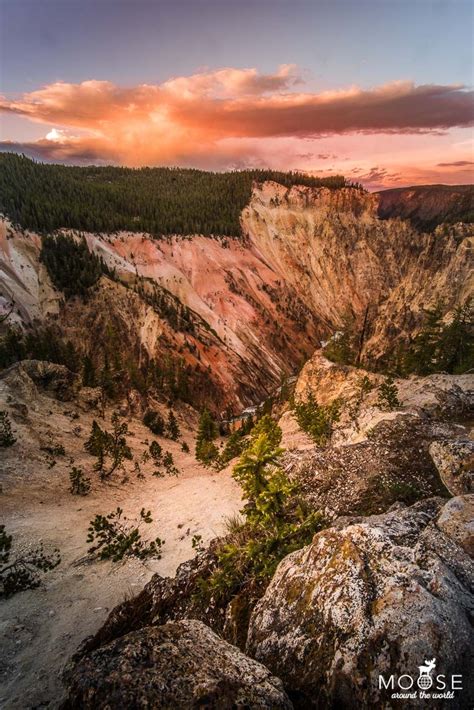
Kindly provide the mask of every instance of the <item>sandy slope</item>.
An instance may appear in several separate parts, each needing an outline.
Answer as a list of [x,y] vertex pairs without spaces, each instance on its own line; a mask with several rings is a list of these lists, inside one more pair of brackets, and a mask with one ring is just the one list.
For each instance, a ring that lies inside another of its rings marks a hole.
[[[192,454],[182,454],[179,444],[158,438],[164,449],[171,451],[181,472],[179,477],[158,478],[153,476],[151,463],[141,466],[146,478],[142,481],[130,473],[130,480],[123,485],[120,474],[111,484],[100,484],[91,470],[92,459],[82,448],[93,417],[92,413],[80,413],[79,421],[71,418],[71,403],[61,403],[35,392],[31,399],[26,423],[17,416],[14,427],[18,442],[10,449],[1,452],[1,519],[19,547],[26,547],[41,538],[47,548],[60,547],[62,558],[60,566],[47,574],[41,589],[23,592],[0,604],[0,708],[56,707],[61,695],[60,670],[82,639],[96,630],[104,621],[109,610],[126,596],[140,590],[155,571],[165,575],[173,574],[178,564],[194,555],[192,535],[201,534],[205,543],[222,532],[225,517],[237,511],[241,505],[240,490],[227,470],[217,473],[204,469],[196,463]],[[108,513],[118,505],[132,518],[144,507],[152,511],[153,523],[145,527],[144,534],[165,538],[162,559],[144,563],[134,560],[121,564],[84,561],[88,523],[96,513]],[[68,490],[69,456],[93,478],[93,492],[87,497],[72,496]],[[129,427],[134,434],[128,438],[134,453],[139,454],[148,447],[145,443],[153,438],[138,420],[130,420]],[[63,443],[67,457],[58,457],[55,467],[49,468],[44,454],[38,446],[52,435],[55,443]],[[8,394],[5,388],[0,394],[0,409],[5,406]],[[78,422],[83,432],[77,437],[73,431]],[[192,447],[191,435],[184,436]],[[7,403],[12,415],[15,409]]]

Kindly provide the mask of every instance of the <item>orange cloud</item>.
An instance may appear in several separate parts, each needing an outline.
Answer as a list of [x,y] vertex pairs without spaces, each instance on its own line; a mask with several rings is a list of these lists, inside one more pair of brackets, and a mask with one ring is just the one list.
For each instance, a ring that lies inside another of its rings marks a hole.
[[[90,80],[77,84],[58,82],[26,94],[17,99],[0,98],[0,110],[57,128],[43,139],[28,144],[4,141],[0,146],[4,149],[24,150],[47,159],[81,162],[113,162],[135,166],[149,164],[175,164],[221,167],[253,161],[255,165],[263,160],[264,142],[273,139],[304,139],[355,133],[425,134],[445,131],[453,127],[465,127],[473,124],[472,93],[461,86],[414,85],[410,82],[395,82],[368,90],[355,87],[343,90],[319,93],[297,92],[294,87],[303,82],[295,65],[283,65],[273,74],[260,74],[254,69],[243,70],[230,68],[170,79],[162,84],[124,88],[107,81]],[[307,159],[311,154],[293,153]]]

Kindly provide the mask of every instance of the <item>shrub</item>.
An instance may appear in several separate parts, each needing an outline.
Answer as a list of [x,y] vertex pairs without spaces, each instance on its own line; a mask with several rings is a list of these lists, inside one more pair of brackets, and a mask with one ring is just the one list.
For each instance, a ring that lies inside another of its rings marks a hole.
[[183,441],[181,445],[181,451],[184,453],[189,453],[190,451],[189,445],[185,442]]
[[378,406],[383,409],[388,410],[393,410],[401,406],[398,396],[398,389],[391,377],[387,377],[384,383],[381,384],[378,391],[379,392],[378,399]]
[[157,441],[152,441],[149,447],[149,451],[152,458],[155,464],[162,464],[162,455],[163,451],[161,446]]
[[4,525],[0,525],[0,597],[9,597],[18,592],[39,587],[41,583],[41,573],[50,571],[60,564],[59,550],[55,549],[52,554],[46,554],[42,545],[28,552],[12,558],[12,535],[8,535]]
[[219,454],[218,449],[212,441],[202,441],[196,444],[196,459],[198,460],[206,466],[210,466],[218,460]]
[[328,405],[319,405],[311,392],[306,401],[302,401],[295,403],[294,408],[295,417],[301,429],[310,435],[313,440],[319,445],[325,445],[332,434],[333,424],[339,420],[340,412],[340,404],[337,400]]
[[148,409],[145,413],[143,419],[144,425],[148,427],[152,433],[158,436],[163,436],[165,428],[165,424],[163,419],[159,413],[154,410]]
[[202,536],[199,534],[195,534],[192,538],[192,547],[196,552],[198,554],[204,551],[205,549],[203,545],[202,544]]
[[16,441],[16,439],[13,434],[10,419],[8,413],[5,411],[0,411],[0,447],[5,448],[12,446]]
[[91,486],[90,479],[84,476],[82,469],[73,466],[69,474],[70,482],[70,492],[74,495],[86,496],[91,490]]
[[142,507],[138,521],[131,521],[124,515],[122,508],[118,507],[115,511],[105,516],[99,514],[89,523],[87,543],[95,543],[87,550],[90,555],[97,554],[100,559],[110,559],[115,562],[121,560],[125,557],[136,557],[140,559],[153,558],[161,559],[161,548],[165,541],[158,537],[150,541],[146,541],[142,539],[140,528],[143,524],[150,524],[152,520],[151,513]]
[[[94,468],[100,475],[102,479],[110,477],[115,470],[122,466],[124,460],[132,460],[133,457],[129,446],[126,441],[126,436],[128,433],[128,426],[126,422],[120,422],[118,413],[114,412],[112,416],[113,431],[110,433],[102,429],[94,419],[90,435],[84,446],[89,453],[98,458]],[[106,461],[110,459],[108,466]]]
[[174,475],[176,476],[180,474],[174,463],[174,460],[172,455],[168,450],[163,457],[163,465],[168,475]]

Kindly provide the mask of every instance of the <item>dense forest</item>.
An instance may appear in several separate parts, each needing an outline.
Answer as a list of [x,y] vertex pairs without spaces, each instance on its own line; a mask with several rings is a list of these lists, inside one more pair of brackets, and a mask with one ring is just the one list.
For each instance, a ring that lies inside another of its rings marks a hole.
[[121,230],[148,233],[156,237],[173,234],[201,234],[239,237],[241,233],[239,219],[241,211],[249,201],[253,181],[273,180],[289,187],[295,184],[336,189],[350,185],[342,176],[319,178],[300,173],[265,170],[251,170],[216,173],[193,169],[165,168],[79,167],[38,163],[26,157],[3,152],[0,156],[0,211],[24,228],[46,233],[62,228],[72,228],[93,232],[110,232]]

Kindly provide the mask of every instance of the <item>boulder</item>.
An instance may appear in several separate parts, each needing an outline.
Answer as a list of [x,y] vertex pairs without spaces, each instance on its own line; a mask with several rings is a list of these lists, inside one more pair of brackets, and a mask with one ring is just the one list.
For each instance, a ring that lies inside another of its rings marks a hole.
[[[458,543],[463,516],[458,515],[456,529],[442,524],[447,516],[441,499],[431,498],[409,507],[398,505],[392,511],[330,528],[317,534],[310,545],[287,556],[280,564],[264,595],[251,614],[246,650],[248,654],[265,665],[282,680],[296,708],[392,708],[389,691],[379,687],[379,674],[399,676],[406,673],[418,679],[418,667],[428,659],[436,658],[436,674],[464,675],[464,691],[455,693],[450,708],[472,707],[473,694],[468,685],[474,634],[470,618],[474,610],[474,563]],[[417,706],[415,701],[408,699],[402,707]],[[432,700],[429,707],[441,707],[442,701]]]
[[447,489],[454,495],[461,495],[465,493],[470,493],[474,491],[474,441],[470,440],[459,440],[457,441],[436,441],[431,444],[429,448],[429,452]]
[[48,393],[55,398],[62,401],[70,401],[74,397],[77,386],[78,376],[72,372],[65,366],[45,361],[33,360],[24,360],[10,367],[12,371],[16,368],[27,375],[39,389]]
[[241,651],[222,640],[200,621],[184,620],[179,622],[171,622],[159,627],[148,627],[132,632],[83,658],[69,673],[69,695],[63,706],[63,710],[75,708],[98,710],[102,708],[169,708],[187,710],[202,708],[229,710],[236,708],[258,708],[272,710],[290,710],[292,706],[279,679],[272,676],[265,667],[244,655]]
[[459,496],[451,499],[442,509],[437,521],[437,527],[458,543],[471,557],[474,557],[474,494],[469,495]]
[[81,387],[78,393],[77,400],[80,407],[85,411],[90,411],[99,408],[103,398],[103,394],[100,387]]

